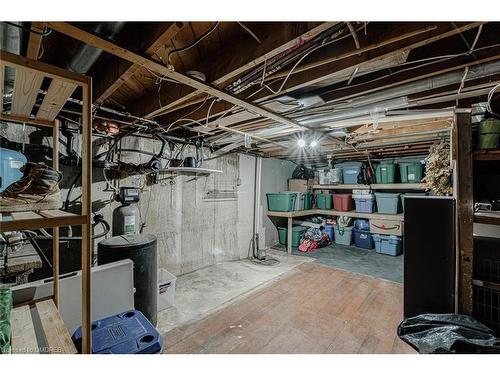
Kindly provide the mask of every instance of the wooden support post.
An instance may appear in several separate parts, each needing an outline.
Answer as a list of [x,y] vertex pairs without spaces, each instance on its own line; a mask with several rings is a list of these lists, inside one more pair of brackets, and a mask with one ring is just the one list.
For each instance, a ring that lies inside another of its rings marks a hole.
[[86,218],[86,222],[82,227],[82,259],[81,263],[82,273],[82,354],[88,354],[92,353],[91,340],[91,271],[92,245],[90,217],[91,213],[91,191],[92,187],[91,152],[91,115],[92,93],[92,81],[89,77],[87,84],[82,86],[83,92],[82,153],[82,213]]
[[458,236],[457,250],[458,252],[458,309],[459,313],[472,314],[472,288],[473,266],[473,174],[471,114],[470,110],[457,110],[455,119],[454,140],[454,153],[456,157],[456,167],[457,183],[456,192],[457,196],[456,213],[456,228]]
[[287,250],[288,254],[291,254],[292,252],[292,233],[293,235],[292,228],[293,217],[288,217],[287,228]]
[[[53,227],[53,236],[52,240],[53,252],[53,298],[55,304],[58,309],[59,307],[59,245],[59,227]],[[53,167],[55,170],[59,170],[59,120],[55,120],[53,130]]]

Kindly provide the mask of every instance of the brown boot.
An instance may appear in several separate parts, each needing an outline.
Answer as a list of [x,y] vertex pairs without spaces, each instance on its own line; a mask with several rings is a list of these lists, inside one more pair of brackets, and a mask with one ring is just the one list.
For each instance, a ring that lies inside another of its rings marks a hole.
[[23,174],[22,178],[8,186],[0,195],[0,212],[35,211],[42,210],[59,209],[62,205],[60,192],[58,184],[62,177],[61,173],[47,166],[43,163],[34,163],[28,162],[20,169]]

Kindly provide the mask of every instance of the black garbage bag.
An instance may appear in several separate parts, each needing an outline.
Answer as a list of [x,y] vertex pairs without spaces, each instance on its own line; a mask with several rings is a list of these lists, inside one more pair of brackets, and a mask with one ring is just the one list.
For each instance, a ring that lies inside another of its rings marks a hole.
[[398,328],[398,336],[405,342],[422,354],[453,353],[500,353],[500,339],[496,337],[492,330],[472,317],[466,315],[454,314],[422,314],[417,316],[404,319],[400,324]]
[[301,179],[306,180],[310,179],[314,177],[314,172],[303,164],[299,164],[295,169],[292,174],[292,178],[295,179]]

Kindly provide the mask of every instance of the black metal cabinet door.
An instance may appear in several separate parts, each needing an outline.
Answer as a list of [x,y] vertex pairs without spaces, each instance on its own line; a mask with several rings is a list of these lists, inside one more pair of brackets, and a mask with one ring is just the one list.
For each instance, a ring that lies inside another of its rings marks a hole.
[[455,202],[453,198],[437,197],[405,197],[404,230],[404,316],[409,317],[425,313],[453,313],[455,308]]

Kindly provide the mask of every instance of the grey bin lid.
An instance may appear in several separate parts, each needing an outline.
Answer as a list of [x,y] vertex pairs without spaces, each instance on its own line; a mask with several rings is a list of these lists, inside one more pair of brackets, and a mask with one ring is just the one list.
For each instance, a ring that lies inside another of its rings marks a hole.
[[102,241],[98,245],[99,247],[114,248],[132,248],[136,247],[140,248],[153,243],[157,240],[156,236],[149,234],[130,234],[126,235],[123,235],[112,237]]

